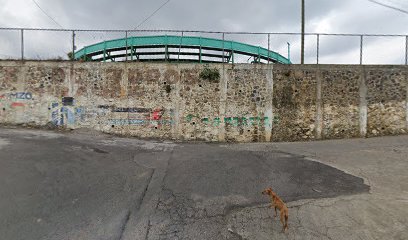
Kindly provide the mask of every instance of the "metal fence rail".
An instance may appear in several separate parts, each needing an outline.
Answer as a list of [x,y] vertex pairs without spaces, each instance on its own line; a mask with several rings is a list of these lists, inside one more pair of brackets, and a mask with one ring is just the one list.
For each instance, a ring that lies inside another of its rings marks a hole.
[[[100,42],[122,38],[126,39],[137,36],[174,35],[183,37],[194,36],[215,38],[225,42],[233,41],[251,44],[276,52],[290,59],[292,63],[300,63],[300,45],[301,33],[289,32],[233,32],[211,31],[179,30],[133,30],[85,29],[55,29],[33,28],[0,28],[0,59],[18,59],[22,60],[35,59],[73,59],[76,50]],[[305,33],[306,42],[305,49],[305,63],[314,64],[325,64],[329,63],[336,64],[408,64],[408,35],[396,34],[343,34],[321,33]],[[235,62],[249,62],[251,59],[240,59]],[[293,56],[289,55],[291,51]]]

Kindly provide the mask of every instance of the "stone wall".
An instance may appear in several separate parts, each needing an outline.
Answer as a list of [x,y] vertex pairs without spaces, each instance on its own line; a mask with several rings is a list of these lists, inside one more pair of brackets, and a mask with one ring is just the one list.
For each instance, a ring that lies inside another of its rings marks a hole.
[[90,128],[110,133],[148,138],[192,140],[248,142],[253,141],[290,141],[374,136],[406,133],[408,126],[407,100],[408,84],[407,76],[408,66],[313,65],[216,64],[208,67],[219,73],[220,78],[213,81],[201,78],[200,74],[206,66],[198,64],[106,63],[34,61],[0,61],[0,124],[24,124],[41,126],[50,125],[71,128]]

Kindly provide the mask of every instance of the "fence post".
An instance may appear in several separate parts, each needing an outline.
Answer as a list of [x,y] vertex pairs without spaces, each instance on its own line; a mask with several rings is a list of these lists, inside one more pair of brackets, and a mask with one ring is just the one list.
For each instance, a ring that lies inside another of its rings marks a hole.
[[363,61],[363,35],[361,35],[360,38],[360,65],[362,65]]
[[127,63],[128,59],[128,31],[125,31],[125,40],[126,48],[125,52],[126,50],[125,56],[125,60]]
[[407,34],[405,41],[405,46],[406,44],[405,49],[406,47],[405,52],[405,65],[408,65],[408,36]]
[[202,41],[201,40],[202,38],[200,34],[200,41],[199,56],[199,62],[202,63]]
[[318,65],[319,63],[319,54],[320,40],[320,36],[321,35],[317,34],[317,59],[316,60]]
[[289,42],[287,42],[288,54],[287,52],[288,58],[289,63],[290,61],[290,46],[291,46]]
[[73,58],[70,60],[74,61],[75,59],[75,31],[72,31],[72,56],[71,58]]
[[106,42],[104,39],[104,44],[103,57],[103,62],[106,62]]
[[260,50],[260,46],[258,46],[258,58],[257,63],[261,63]]
[[21,60],[24,60],[24,31],[25,30],[21,29]]
[[178,57],[177,61],[179,62],[180,57],[180,53],[182,44],[182,41],[184,33],[183,30],[181,34],[180,45],[179,46]]
[[268,65],[270,62],[270,33],[268,33]]
[[225,33],[222,33],[222,49],[223,47],[222,56],[222,61],[224,64],[225,60],[225,48],[224,43],[225,37]]
[[168,62],[169,58],[168,47],[168,37],[166,32],[165,39],[165,62]]

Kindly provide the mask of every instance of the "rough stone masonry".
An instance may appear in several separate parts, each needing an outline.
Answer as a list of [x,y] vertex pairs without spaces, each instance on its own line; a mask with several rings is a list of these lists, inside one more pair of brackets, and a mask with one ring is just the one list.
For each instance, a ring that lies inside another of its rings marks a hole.
[[[408,66],[315,65],[217,64],[206,65],[190,64],[142,63],[138,62],[104,63],[60,61],[0,61],[0,124],[44,126],[49,125],[68,128],[90,128],[109,133],[146,138],[217,141],[252,142],[275,141],[297,141],[402,134],[408,131]],[[219,73],[219,79],[212,81],[202,78],[200,74],[206,68]]]

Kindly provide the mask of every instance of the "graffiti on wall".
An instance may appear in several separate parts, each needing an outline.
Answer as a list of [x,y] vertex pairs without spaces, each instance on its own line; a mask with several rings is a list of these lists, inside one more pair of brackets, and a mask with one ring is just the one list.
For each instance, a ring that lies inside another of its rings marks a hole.
[[67,125],[67,124],[71,125],[76,123],[78,119],[82,119],[83,117],[83,109],[80,107],[75,107],[75,102],[73,97],[63,97],[60,102],[52,102],[50,105],[51,117],[51,121],[54,125],[59,126]]
[[28,92],[13,92],[11,93],[0,94],[0,106],[1,106],[3,111],[4,111],[9,108],[15,108],[22,107],[26,106],[28,100],[33,100],[33,96],[32,93]]
[[112,107],[112,112],[120,112],[137,113],[150,113],[151,111],[151,109],[149,108],[140,108],[132,107],[134,108],[130,107],[132,108],[126,107]]
[[170,120],[154,120],[134,119],[109,119],[109,124],[111,124],[114,126],[135,125],[139,125],[151,127],[160,127],[166,125],[171,125],[174,123]]
[[[171,109],[168,114],[165,114],[165,110],[161,108],[154,109],[137,107],[118,107],[109,105],[87,106],[89,107],[80,106],[73,97],[63,97],[60,102],[51,102],[49,109],[51,112],[51,121],[54,125],[59,126],[78,124],[85,125],[93,123],[98,124],[108,124],[112,126],[137,125],[158,128],[164,125],[171,125],[172,123],[171,117],[174,113]],[[108,115],[112,116],[114,117],[108,117]],[[113,116],[119,116],[116,118]]]
[[[240,127],[255,126],[259,126],[264,125],[266,128],[266,126],[271,127],[270,124],[269,117],[258,117],[260,116],[252,117],[223,117],[225,118],[215,117],[211,118],[207,117],[200,117],[197,115],[190,114],[186,116],[186,122],[194,124],[201,123],[208,126],[218,126],[222,123],[225,123],[227,127],[228,126]],[[274,125],[275,124],[279,122],[279,118],[278,116],[274,116],[273,121]]]
[[165,114],[165,110],[162,108],[151,109],[151,108],[128,107],[122,108],[124,107],[112,107],[112,112],[117,113],[128,113],[127,117],[123,118],[109,119],[108,122],[113,126],[136,125],[140,125],[142,126],[158,128],[165,125],[170,125],[174,122],[170,118],[175,114],[171,108],[169,114]]
[[17,93],[12,93],[9,95],[17,99],[27,100],[31,100],[33,99],[33,95],[29,92],[15,92]]
[[6,110],[5,105],[3,102],[5,97],[3,96],[5,95],[0,95],[0,117],[2,116],[5,111]]
[[[118,126],[141,126],[158,128],[162,126],[173,125],[174,112],[172,108],[167,112],[162,108],[126,107],[119,107],[112,105],[100,105],[93,107],[76,106],[76,100],[72,97],[63,97],[60,102],[53,102],[50,107],[51,113],[51,120],[53,124],[58,126],[75,124],[79,123],[84,125],[88,122],[94,122],[98,124],[107,124],[113,127]],[[271,127],[270,117],[266,117],[261,114],[257,116],[213,117],[202,117],[192,114],[188,114],[185,118],[185,122],[193,124],[202,124],[206,126],[219,126],[222,122],[228,127],[245,127],[258,126]],[[279,116],[275,115],[272,120],[272,124],[279,124]]]
[[[5,103],[6,98],[4,94],[0,95],[0,107],[4,107],[3,106]],[[4,108],[3,110],[5,110]]]
[[63,97],[62,100],[62,105],[65,106],[74,106],[74,98],[72,97]]
[[100,124],[102,122],[99,119],[108,115],[111,111],[110,112],[110,107],[105,105],[100,105],[96,107],[92,106],[79,106],[75,107],[76,119],[82,123],[83,124],[87,124],[91,122],[95,121]]

